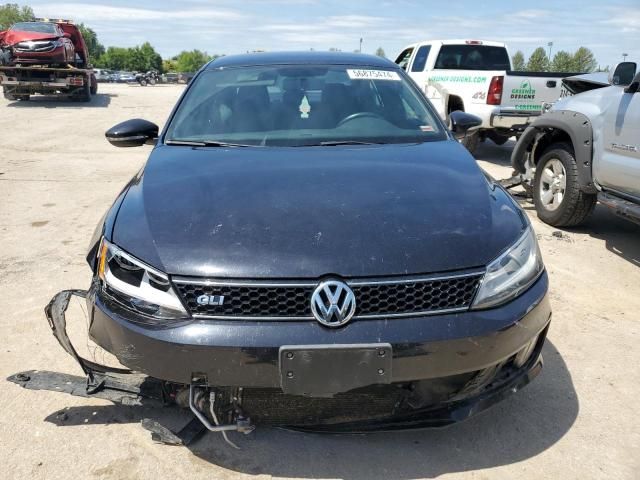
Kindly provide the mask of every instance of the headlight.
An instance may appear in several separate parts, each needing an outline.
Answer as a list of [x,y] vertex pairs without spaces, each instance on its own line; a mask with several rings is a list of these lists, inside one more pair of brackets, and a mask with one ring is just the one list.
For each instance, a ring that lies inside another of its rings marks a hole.
[[511,300],[532,285],[542,272],[544,268],[536,237],[530,226],[510,249],[488,265],[472,308],[480,309],[493,307]]
[[109,242],[103,239],[99,252],[98,263],[98,275],[101,281],[104,292],[123,305],[142,314],[164,319],[186,318],[188,314],[173,289],[167,275],[147,265],[128,254]]

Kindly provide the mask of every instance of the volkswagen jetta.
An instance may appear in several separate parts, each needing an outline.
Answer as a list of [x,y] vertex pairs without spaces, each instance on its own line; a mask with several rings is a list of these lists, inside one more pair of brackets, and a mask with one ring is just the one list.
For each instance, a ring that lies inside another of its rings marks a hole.
[[91,337],[127,367],[163,381],[172,398],[189,406],[210,429],[240,429],[248,422],[343,430],[440,425],[468,417],[528,383],[542,368],[541,352],[551,315],[547,294],[548,281],[532,227],[518,204],[482,170],[455,138],[478,124],[478,119],[461,111],[451,113],[451,131],[441,122],[428,100],[400,68],[385,59],[363,55],[306,52],[221,57],[205,66],[187,87],[162,132],[151,122],[137,119],[118,124],[105,134],[112,144],[123,147],[155,145],[145,166],[127,185],[96,229],[87,258],[95,274],[88,295]]

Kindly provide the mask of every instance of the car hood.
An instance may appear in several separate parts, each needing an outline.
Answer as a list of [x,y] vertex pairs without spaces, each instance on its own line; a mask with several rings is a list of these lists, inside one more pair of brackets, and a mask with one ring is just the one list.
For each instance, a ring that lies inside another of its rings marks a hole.
[[454,140],[409,145],[279,148],[196,148],[164,145],[155,148],[145,168],[132,183],[120,207],[111,238],[123,249],[160,270],[176,275],[245,278],[314,278],[332,274],[346,277],[395,275],[439,272],[483,266],[514,242],[526,226],[522,211],[503,190],[490,183],[466,150]]
[[14,45],[23,41],[48,40],[55,40],[59,38],[57,35],[38,32],[17,31],[9,30],[4,32],[4,36],[0,38],[4,45],[10,46]]

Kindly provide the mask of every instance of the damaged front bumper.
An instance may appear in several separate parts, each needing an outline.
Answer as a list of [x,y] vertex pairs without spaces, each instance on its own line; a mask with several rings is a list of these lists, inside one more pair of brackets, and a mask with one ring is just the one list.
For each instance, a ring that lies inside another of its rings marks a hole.
[[[268,381],[266,385],[218,386],[206,380],[206,375],[196,378],[191,371],[186,382],[162,380],[127,369],[102,365],[79,355],[68,336],[65,314],[72,296],[89,297],[89,306],[100,310],[92,294],[81,290],[62,291],[54,297],[45,310],[52,332],[64,350],[76,359],[86,375],[86,379],[48,372],[25,372],[10,377],[11,381],[30,389],[47,389],[87,397],[94,396],[127,405],[181,406],[191,408],[195,417],[184,429],[175,434],[153,421],[142,422],[144,427],[152,431],[155,439],[167,443],[185,444],[206,429],[221,432],[232,430],[248,433],[253,429],[253,424],[286,427],[305,431],[355,433],[445,426],[465,419],[489,407],[528,384],[542,369],[541,351],[545,340],[550,314],[545,295],[546,277],[543,283],[532,289],[532,294],[542,296],[535,307],[529,309],[526,316],[536,319],[528,322],[522,318],[518,323],[517,330],[535,329],[525,359],[520,350],[491,366],[474,372],[430,380],[397,382],[362,388],[334,395],[330,398],[309,398],[286,394]],[[394,366],[394,372],[403,375],[403,369]],[[172,352],[164,352],[166,357],[172,358]],[[96,319],[93,311],[91,330]],[[394,349],[394,356],[403,350]],[[228,368],[233,370],[234,365],[229,363]]]

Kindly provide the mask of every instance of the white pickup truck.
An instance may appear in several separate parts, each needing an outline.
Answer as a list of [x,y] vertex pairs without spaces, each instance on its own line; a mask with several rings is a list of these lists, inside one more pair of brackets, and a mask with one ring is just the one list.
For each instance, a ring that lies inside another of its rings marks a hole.
[[403,68],[425,93],[446,122],[451,111],[460,110],[476,115],[483,120],[480,127],[461,141],[473,153],[479,142],[488,137],[498,144],[503,144],[509,137],[520,134],[532,120],[541,114],[543,105],[557,100],[560,96],[562,78],[576,74],[570,73],[538,72],[512,72],[510,58],[506,44],[497,42],[474,40],[432,40],[406,46],[395,61]]

